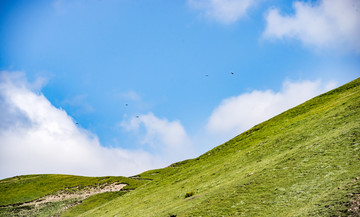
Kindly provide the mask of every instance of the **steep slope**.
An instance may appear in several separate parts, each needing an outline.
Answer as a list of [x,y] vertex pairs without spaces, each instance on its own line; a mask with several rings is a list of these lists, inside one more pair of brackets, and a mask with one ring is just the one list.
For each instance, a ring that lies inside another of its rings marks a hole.
[[[223,145],[219,146],[197,158],[176,163],[166,168],[146,172],[134,177],[84,177],[64,175],[29,175],[0,180],[0,216],[173,216],[360,216],[360,78],[341,87],[306,102],[248,130]],[[90,193],[99,193],[85,199],[83,195]],[[112,192],[100,193],[104,189],[116,189]],[[115,185],[122,189],[117,192]],[[127,184],[125,187],[119,184]]]
[[82,214],[82,216],[306,216],[359,215],[360,179],[360,78],[341,87],[306,102],[250,129],[226,143],[217,147],[197,158],[174,164],[167,168],[149,171],[139,175],[139,177],[154,180],[135,190]]

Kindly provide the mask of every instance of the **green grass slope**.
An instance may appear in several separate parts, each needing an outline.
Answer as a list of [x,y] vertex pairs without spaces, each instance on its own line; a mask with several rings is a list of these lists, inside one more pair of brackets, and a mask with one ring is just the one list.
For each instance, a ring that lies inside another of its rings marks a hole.
[[341,87],[306,102],[250,129],[226,143],[217,147],[197,158],[174,164],[166,168],[149,171],[139,175],[142,178],[154,180],[122,196],[82,213],[76,213],[81,216],[266,216],[359,216],[360,198],[360,78]]
[[[217,147],[197,158],[176,163],[166,168],[149,171],[132,178],[120,177],[87,177],[64,175],[33,175],[21,176],[0,180],[0,216],[351,216],[360,216],[360,78],[341,87],[306,102],[250,129],[226,143]],[[129,184],[119,192],[111,192],[96,194],[85,199],[73,198],[47,202],[36,205],[29,203],[59,192],[76,193],[89,187],[97,187],[111,184],[112,183],[124,183]]]
[[[63,212],[68,207],[81,203],[80,207],[83,207],[82,211],[90,209],[89,208],[88,204],[92,204],[91,209],[98,203],[93,203],[94,197],[99,202],[104,202],[104,198],[108,201],[124,194],[129,190],[135,189],[146,182],[125,177],[88,177],[68,175],[26,175],[0,180],[0,216],[56,216]],[[74,194],[79,193],[85,189],[94,188],[102,188],[113,183],[128,184],[119,192],[110,192],[94,195],[84,200],[77,198],[70,198],[59,201],[52,201],[38,205],[28,203],[39,200],[44,197],[59,194],[59,192],[69,194]]]

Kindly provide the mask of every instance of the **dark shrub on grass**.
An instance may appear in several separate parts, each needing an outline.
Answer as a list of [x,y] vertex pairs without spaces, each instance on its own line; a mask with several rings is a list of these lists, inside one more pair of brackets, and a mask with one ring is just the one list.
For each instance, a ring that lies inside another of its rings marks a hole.
[[185,195],[185,198],[187,198],[192,196],[196,193],[193,191],[189,192],[188,191]]

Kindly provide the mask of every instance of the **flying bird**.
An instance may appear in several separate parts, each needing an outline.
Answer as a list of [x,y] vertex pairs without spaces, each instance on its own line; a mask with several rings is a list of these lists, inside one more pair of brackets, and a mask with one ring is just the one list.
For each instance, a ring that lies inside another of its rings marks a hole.
[[232,76],[234,73],[235,72],[231,72]]

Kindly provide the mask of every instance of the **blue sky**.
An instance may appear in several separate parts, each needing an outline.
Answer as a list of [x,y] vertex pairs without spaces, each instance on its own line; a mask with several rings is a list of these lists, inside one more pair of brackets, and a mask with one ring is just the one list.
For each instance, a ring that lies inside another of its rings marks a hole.
[[0,0],[0,107],[4,111],[1,116],[0,137],[1,148],[0,177],[34,173],[67,173],[83,175],[132,175],[148,169],[165,166],[173,162],[197,156],[263,121],[316,95],[360,77],[360,4],[358,0],[291,1],[287,0],[187,0],[179,1],[150,0],[146,1],[128,0],[60,0],[16,1]]

